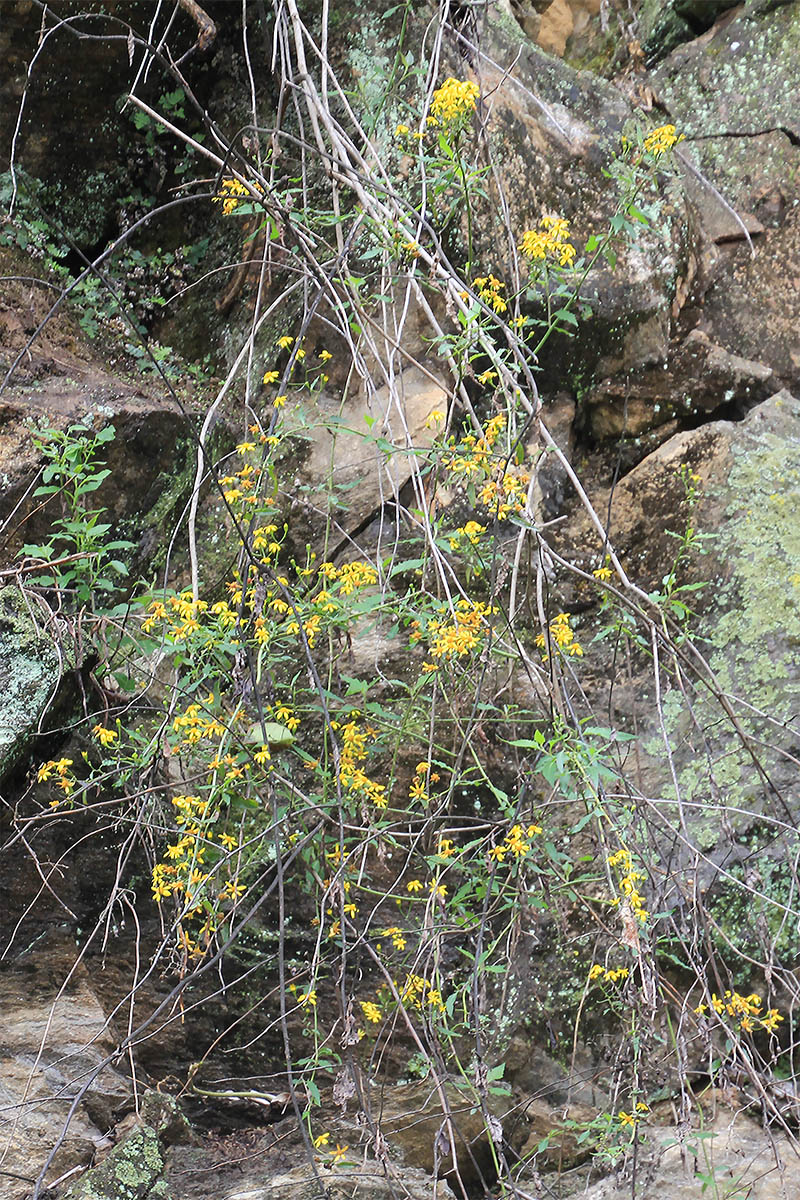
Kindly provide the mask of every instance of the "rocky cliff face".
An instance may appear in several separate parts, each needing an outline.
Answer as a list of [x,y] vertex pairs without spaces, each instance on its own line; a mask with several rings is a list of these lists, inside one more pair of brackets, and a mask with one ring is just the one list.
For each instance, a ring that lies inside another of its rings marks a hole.
[[[796,864],[800,433],[800,2],[501,0],[484,5],[327,7],[244,4],[54,3],[6,0],[0,32],[0,197],[0,527],[0,754],[4,837],[0,1193],[12,1200],[252,1199],[329,1192],[368,1197],[480,1196],[500,1187],[559,1196],[751,1195],[792,1195],[797,1096],[792,1054],[798,917]],[[565,219],[582,254],[579,313],[536,350],[520,331],[545,327],[556,305],[526,280],[518,239],[544,216]],[[618,148],[669,124],[683,137],[637,192],[642,227],[593,259],[592,239],[620,218]],[[449,661],[440,634],[477,639],[478,624],[412,608],[418,596],[504,614],[506,637],[431,699],[429,679]],[[78,507],[35,435],[104,430],[115,432]],[[186,834],[200,846],[187,889],[238,859],[252,872],[179,912],[168,883]],[[419,114],[447,75],[472,84],[480,102],[452,141]],[[101,597],[85,527],[94,521],[124,545],[129,575]],[[487,427],[512,429],[489,517],[478,500]],[[501,869],[524,859],[541,833],[543,849],[502,920],[488,915]],[[266,213],[211,202],[232,170],[258,183]],[[210,722],[227,791],[217,811],[194,748]],[[308,981],[350,917],[354,937],[318,994]],[[355,757],[314,792],[331,729]],[[402,695],[408,699],[390,754],[357,749],[392,721]],[[266,569],[242,584],[240,550],[254,530]],[[342,847],[354,828],[366,829],[358,868],[342,876]],[[282,702],[311,682],[324,715],[316,738],[310,707]],[[458,1003],[444,1003],[465,949],[474,964]],[[296,597],[323,562],[329,571],[306,613]],[[238,792],[245,763],[277,772]],[[211,637],[205,611],[245,632]],[[341,797],[359,770],[367,783],[348,809]],[[350,623],[321,625],[351,595]],[[268,517],[250,520],[251,476]],[[419,748],[441,720],[440,757]],[[75,603],[75,559],[91,597]],[[131,89],[165,124],[123,100]],[[355,896],[372,923],[356,929]],[[470,170],[470,204],[457,200]]]

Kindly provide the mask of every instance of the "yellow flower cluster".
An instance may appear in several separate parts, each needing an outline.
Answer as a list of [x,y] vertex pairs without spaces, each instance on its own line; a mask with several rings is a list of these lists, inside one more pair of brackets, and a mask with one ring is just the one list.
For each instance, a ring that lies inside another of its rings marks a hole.
[[644,151],[655,157],[659,157],[674,146],[684,139],[684,135],[677,136],[676,127],[672,124],[667,124],[654,129],[645,139],[643,145]]
[[471,519],[463,526],[457,529],[454,535],[449,538],[450,550],[457,551],[463,538],[473,546],[478,546],[481,536],[485,531],[486,527]]
[[[506,423],[505,413],[499,413],[487,423],[482,437],[468,432],[443,460],[443,467],[455,474],[461,474],[468,478],[483,476],[484,481],[478,492],[478,500],[499,520],[506,520],[511,514],[523,511],[530,477],[528,473],[515,467],[507,470],[502,465],[497,475],[492,474],[499,459],[504,465],[506,460],[493,452]],[[489,382],[488,377],[495,374],[488,371],[477,377],[480,381]],[[473,522],[470,527],[473,534],[478,534],[477,523]]]
[[[324,617],[337,613],[341,604],[329,590],[332,583],[338,596],[347,596],[378,581],[377,571],[369,563],[357,561],[338,567],[326,562],[319,567],[317,583],[322,585],[318,593],[295,597],[295,614],[283,594],[290,584],[286,576],[276,575],[273,585],[257,592],[262,607],[256,612],[256,588],[257,568],[252,566],[247,588],[236,577],[225,584],[230,599],[215,602],[211,607],[205,600],[194,601],[189,591],[154,601],[149,605],[143,627],[144,633],[150,633],[160,624],[167,624],[161,635],[170,643],[180,643],[195,635],[201,644],[212,644],[239,623],[243,634],[250,634],[257,646],[262,646],[280,634],[295,638],[302,627],[310,646],[314,645]],[[260,562],[275,568],[275,558],[282,549],[277,525],[270,523],[255,526],[251,539],[254,552],[260,556]],[[299,572],[304,577],[315,574],[313,567]],[[240,640],[227,638],[235,644]]]
[[573,265],[576,254],[575,246],[569,241],[569,223],[567,219],[544,215],[540,220],[538,229],[524,232],[518,247],[524,257],[532,261],[553,261],[563,268]]
[[119,735],[115,729],[106,729],[105,726],[98,723],[91,731],[97,739],[101,746],[113,746]]
[[[42,764],[37,771],[37,781],[45,782],[55,775],[55,786],[59,787],[68,798],[75,789],[77,781],[69,769],[73,764],[73,759],[63,757],[58,760],[50,760]],[[50,807],[54,809],[59,806],[60,801],[56,799],[50,802]]]
[[507,300],[500,294],[506,286],[492,274],[485,277],[478,277],[473,280],[473,285],[476,289],[480,298],[497,313],[505,313],[508,308]]
[[432,983],[425,978],[416,974],[408,973],[400,992],[401,1000],[406,1004],[420,1009],[426,1004],[442,1012],[446,1011],[440,990],[434,987]]
[[546,660],[549,656],[547,650],[548,644],[554,643],[561,651],[573,657],[581,657],[584,653],[582,646],[576,639],[570,624],[571,619],[570,614],[563,612],[558,614],[551,622],[549,626],[549,637],[541,632],[535,639],[535,645],[544,651],[543,656]]
[[[219,482],[226,502],[230,505],[253,505],[259,503],[258,486],[263,472],[260,464],[256,465],[251,462],[245,462],[239,471],[222,477]],[[254,448],[253,443],[243,442],[237,447],[238,453],[245,453]]]
[[[338,1142],[333,1150],[328,1151],[328,1158],[324,1160],[329,1168],[342,1163],[345,1155],[349,1149],[348,1145],[341,1146]],[[330,1133],[326,1131],[314,1138],[313,1143],[314,1147],[318,1149],[327,1148],[330,1141]]]
[[629,974],[629,969],[624,967],[618,968],[606,969],[602,964],[593,964],[589,972],[589,981],[595,981],[599,979],[608,982],[615,983],[621,980],[627,979]]
[[223,737],[226,732],[226,725],[213,715],[206,717],[203,712],[203,706],[196,702],[187,706],[184,712],[173,719],[173,730],[181,736],[183,742],[188,745],[195,745],[203,739],[218,739]]
[[340,739],[339,774],[339,782],[345,790],[355,796],[361,796],[379,808],[385,808],[388,801],[385,785],[376,783],[369,778],[359,764],[368,756],[367,739],[375,736],[375,730],[368,726],[361,728],[357,719],[352,719],[339,727]]
[[481,438],[472,433],[466,434],[452,453],[444,459],[444,466],[455,474],[461,473],[469,477],[474,475],[488,474],[491,466],[492,451],[506,423],[505,414],[496,414],[488,423]]
[[378,578],[378,573],[374,567],[364,561],[356,561],[347,563],[338,568],[330,563],[323,563],[319,570],[329,580],[338,580],[340,584],[340,591],[342,595],[349,595],[360,588],[374,585]]
[[404,950],[407,944],[402,928],[395,926],[388,926],[382,932],[382,936],[391,938],[393,947],[398,950]]
[[[194,795],[177,795],[171,800],[175,810],[175,819],[182,832],[178,840],[165,848],[164,861],[155,864],[152,874],[152,890],[154,899],[160,904],[161,899],[182,892],[191,911],[188,915],[197,915],[197,905],[205,898],[204,886],[211,877],[211,872],[200,871],[208,852],[213,852],[215,858],[225,859],[225,853],[220,854],[212,844],[215,834],[214,824],[219,814],[211,810],[211,802]],[[238,900],[246,890],[235,875],[227,879],[216,895],[219,900]],[[238,843],[237,837],[224,832],[218,835],[222,851],[231,851]]]
[[169,637],[172,642],[180,642],[200,628],[198,616],[208,608],[207,602],[202,600],[194,601],[190,590],[168,597],[166,604],[160,601],[153,601],[148,608],[149,615],[143,622],[143,632],[150,633],[159,622],[170,621]]
[[[628,849],[624,847],[607,858],[608,864],[618,872],[618,887],[622,897],[627,903],[632,913],[643,923],[647,921],[648,913],[644,906],[644,898],[638,891],[637,883],[647,877],[633,867],[632,857]],[[611,904],[617,905],[620,903],[620,897],[615,897]]]
[[493,606],[461,598],[458,602],[448,621],[441,622],[436,620],[431,621],[428,628],[431,658],[447,661],[465,656],[481,646],[483,636],[489,627],[488,619],[496,610]]
[[643,1114],[647,1114],[650,1110],[648,1105],[643,1102],[638,1102],[635,1107],[634,1111],[630,1113],[622,1110],[617,1114],[618,1120],[622,1127],[634,1127]]
[[500,480],[488,480],[478,492],[478,499],[499,521],[503,521],[513,514],[517,514],[523,511],[530,477],[527,472],[514,470],[505,472]]
[[[778,1009],[772,1008],[762,1014],[762,1001],[760,995],[754,993],[744,996],[736,991],[726,990],[722,999],[712,992],[711,1006],[718,1015],[725,1015],[739,1022],[739,1028],[744,1032],[754,1032],[757,1028],[770,1032],[775,1032],[778,1024],[784,1020]],[[708,1006],[702,1003],[694,1010],[698,1015],[707,1011]]]
[[449,76],[440,87],[434,91],[431,107],[431,113],[436,119],[445,124],[458,122],[469,116],[475,111],[480,92],[478,85],[469,81],[461,81]]
[[524,857],[530,849],[530,843],[527,839],[542,833],[542,828],[534,824],[528,825],[525,830],[520,824],[515,824],[508,833],[502,843],[494,846],[488,851],[490,858],[501,864],[509,854],[518,859]]
[[[219,193],[213,197],[213,201],[222,204],[222,211],[225,216],[232,214],[243,200],[241,198],[250,196],[250,190],[242,183],[234,178],[226,178],[222,181]],[[258,184],[254,183],[252,187],[259,192],[263,190]]]
[[419,800],[426,803],[430,800],[426,788],[430,783],[438,782],[440,777],[438,773],[431,771],[429,761],[417,763],[412,781],[409,787],[409,798]]
[[382,1011],[379,1005],[371,1001],[360,1001],[360,1006],[366,1020],[375,1024],[380,1023],[382,1016]]

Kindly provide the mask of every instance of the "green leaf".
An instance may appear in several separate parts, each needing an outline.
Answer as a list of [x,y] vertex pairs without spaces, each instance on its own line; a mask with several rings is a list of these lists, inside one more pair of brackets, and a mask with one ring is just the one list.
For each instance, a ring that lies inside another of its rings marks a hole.
[[262,723],[258,722],[253,724],[244,739],[249,745],[288,746],[294,743],[295,739],[291,731],[284,726],[276,722],[265,722],[262,729]]

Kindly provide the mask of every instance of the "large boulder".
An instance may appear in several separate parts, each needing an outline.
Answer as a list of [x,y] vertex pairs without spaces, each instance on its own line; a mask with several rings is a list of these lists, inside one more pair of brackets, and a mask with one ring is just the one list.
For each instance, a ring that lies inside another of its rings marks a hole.
[[[800,66],[800,4],[795,0],[781,4],[758,2],[740,6],[703,35],[675,50],[654,72],[649,82],[677,128],[687,136],[680,151],[690,165],[687,182],[697,222],[707,233],[688,306],[702,331],[730,353],[768,365],[781,385],[795,387],[800,379],[800,288],[798,281],[800,245]],[[731,207],[753,233],[753,252],[740,225],[732,218]]]
[[39,941],[34,952],[23,956],[0,973],[0,1006],[4,1015],[0,1035],[0,1090],[3,1114],[0,1125],[0,1143],[3,1147],[3,1196],[8,1200],[26,1200],[38,1175],[53,1152],[46,1180],[53,1181],[77,1167],[88,1165],[96,1153],[111,1146],[110,1136],[119,1112],[130,1101],[130,1083],[121,1073],[105,1064],[116,1043],[85,968],[77,962],[74,943],[49,936]]
[[[753,408],[742,421],[717,421],[675,435],[628,473],[609,495],[607,489],[593,495],[599,510],[609,514],[609,534],[630,576],[661,602],[668,621],[677,616],[666,592],[696,613],[671,628],[680,648],[681,678],[662,660],[660,709],[656,702],[652,661],[635,649],[629,675],[608,688],[608,663],[601,644],[594,643],[585,663],[598,706],[610,706],[616,728],[639,730],[638,751],[628,764],[641,794],[656,800],[663,837],[675,839],[675,869],[658,885],[675,902],[681,863],[689,869],[680,886],[695,878],[698,886],[731,887],[731,894],[718,915],[739,945],[754,945],[759,906],[737,889],[744,868],[754,871],[753,848],[758,847],[760,880],[778,904],[794,903],[779,879],[768,879],[784,852],[762,820],[790,820],[800,804],[794,723],[800,697],[797,647],[800,643],[800,401],[784,390]],[[575,552],[590,571],[601,549],[588,527],[578,518],[568,534]],[[766,901],[761,930],[782,928],[782,910]],[[593,633],[614,620],[613,610],[596,616],[580,635],[588,646]],[[688,526],[694,531],[690,551],[681,558],[673,583],[667,583]],[[687,486],[697,490],[694,507],[687,500]],[[696,590],[674,592],[687,584]]]
[[[720,1111],[708,1128],[684,1130],[678,1137],[673,1127],[659,1127],[643,1131],[646,1140],[638,1147],[636,1200],[696,1200],[702,1191],[721,1197],[746,1197],[750,1200],[780,1200],[800,1194],[800,1165],[793,1139],[762,1128],[756,1121],[740,1112]],[[620,1173],[579,1191],[584,1200],[626,1200],[631,1194],[631,1180]]]

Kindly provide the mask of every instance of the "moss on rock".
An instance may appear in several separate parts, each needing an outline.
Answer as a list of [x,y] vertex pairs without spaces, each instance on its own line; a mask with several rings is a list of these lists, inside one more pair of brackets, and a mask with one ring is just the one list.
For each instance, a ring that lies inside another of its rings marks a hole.
[[38,625],[22,591],[13,585],[0,589],[0,729],[0,779],[13,768],[57,693],[65,665],[65,653],[54,636],[52,626],[46,629]]

